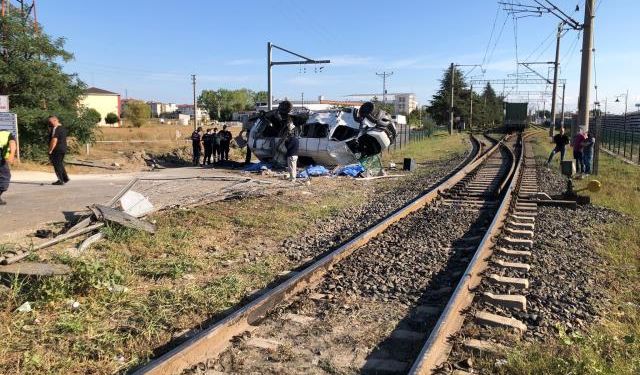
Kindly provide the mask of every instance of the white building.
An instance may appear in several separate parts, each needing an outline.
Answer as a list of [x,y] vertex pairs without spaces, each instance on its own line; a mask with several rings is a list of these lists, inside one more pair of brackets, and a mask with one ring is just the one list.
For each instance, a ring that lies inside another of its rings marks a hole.
[[[184,104],[180,105],[177,105],[177,111],[181,114],[188,115],[191,117],[195,116],[194,115],[194,106],[190,104]],[[209,115],[207,110],[203,108],[197,108],[197,116],[198,120],[209,119]]]
[[173,113],[178,110],[178,106],[174,103],[166,103],[151,101],[146,103],[150,104],[149,105],[151,110],[151,117],[159,117],[165,113]]
[[[393,104],[396,114],[408,114],[412,111],[418,108],[419,104],[416,95],[413,93],[388,93],[386,96],[386,100],[388,104]],[[356,99],[368,101],[375,99],[379,101],[383,101],[384,95],[382,94],[356,94],[348,96]]]

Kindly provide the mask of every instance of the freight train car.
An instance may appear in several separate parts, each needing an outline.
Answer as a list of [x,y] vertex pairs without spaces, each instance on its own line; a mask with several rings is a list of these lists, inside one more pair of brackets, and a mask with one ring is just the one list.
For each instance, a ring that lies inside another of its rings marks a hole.
[[528,103],[505,103],[505,109],[504,126],[507,131],[524,130],[528,125],[529,120],[528,117]]

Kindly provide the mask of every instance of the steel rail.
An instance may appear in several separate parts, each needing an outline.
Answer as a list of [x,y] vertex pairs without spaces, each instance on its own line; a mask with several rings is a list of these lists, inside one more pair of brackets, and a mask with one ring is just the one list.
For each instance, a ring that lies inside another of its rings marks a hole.
[[471,138],[476,142],[477,154],[456,167],[456,171],[436,187],[424,193],[376,224],[290,278],[251,302],[235,311],[215,324],[201,331],[186,341],[135,371],[134,374],[171,374],[178,373],[198,362],[218,356],[228,345],[232,338],[246,331],[252,330],[275,307],[280,303],[294,296],[305,289],[316,285],[330,268],[341,260],[347,257],[393,224],[425,206],[437,198],[441,192],[452,187],[484,162],[488,157],[499,149],[501,143],[496,143],[486,152],[480,155],[480,147],[477,139]]
[[[496,241],[496,236],[504,225],[509,210],[515,200],[513,196],[516,191],[523,159],[523,151],[519,154],[517,160],[512,150],[503,145],[512,155],[512,166],[507,178],[508,186],[504,192],[502,201],[489,227],[441,315],[409,372],[409,374],[433,374],[441,364],[445,362],[452,347],[450,337],[461,328],[465,318],[464,311],[472,304],[474,297],[474,290],[480,283],[483,273],[488,266],[490,257],[493,253],[492,249]],[[523,142],[523,138],[519,136],[518,142]]]

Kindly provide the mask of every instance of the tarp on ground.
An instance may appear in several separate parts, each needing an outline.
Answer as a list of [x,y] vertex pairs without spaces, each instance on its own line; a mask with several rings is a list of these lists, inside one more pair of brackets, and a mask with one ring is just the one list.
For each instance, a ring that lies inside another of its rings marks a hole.
[[300,178],[308,178],[312,176],[315,177],[321,176],[325,176],[330,174],[329,170],[323,166],[319,165],[313,165],[311,166],[305,168],[305,169],[298,173],[297,177]]
[[359,163],[355,164],[353,164],[340,167],[337,168],[334,172],[335,175],[344,175],[353,177],[357,177],[358,176],[365,171],[365,168]]

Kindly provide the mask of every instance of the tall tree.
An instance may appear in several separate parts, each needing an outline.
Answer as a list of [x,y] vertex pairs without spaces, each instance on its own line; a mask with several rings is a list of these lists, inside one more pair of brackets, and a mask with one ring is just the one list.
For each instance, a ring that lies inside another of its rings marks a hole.
[[[440,88],[432,98],[431,104],[427,111],[438,124],[443,125],[449,123],[449,118],[451,103],[451,69],[449,68],[444,71],[443,76],[440,82]],[[453,84],[454,90],[454,105],[453,107],[454,117],[468,118],[470,104],[469,100],[470,90],[468,89],[461,70],[454,68],[454,80]]]
[[45,156],[47,128],[46,120],[49,115],[57,115],[61,121],[69,130],[69,134],[82,143],[93,141],[93,131],[96,124],[88,110],[77,107],[86,85],[74,74],[67,74],[62,71],[61,62],[67,62],[73,59],[73,55],[64,49],[64,38],[53,38],[45,33],[41,25],[35,31],[35,24],[30,20],[24,21],[18,9],[12,9],[5,16],[0,18],[0,95],[10,95],[11,111],[17,113],[18,117],[21,149],[24,156],[29,157]]
[[490,127],[496,125],[501,124],[503,120],[504,114],[503,110],[504,106],[504,102],[503,97],[497,96],[491,84],[488,81],[479,99],[482,116],[481,122],[486,127]]
[[230,120],[233,112],[254,109],[256,93],[248,89],[244,88],[236,90],[230,90],[221,88],[217,90],[203,90],[198,98],[198,102],[199,106],[206,108],[210,115],[211,119],[220,120]]

